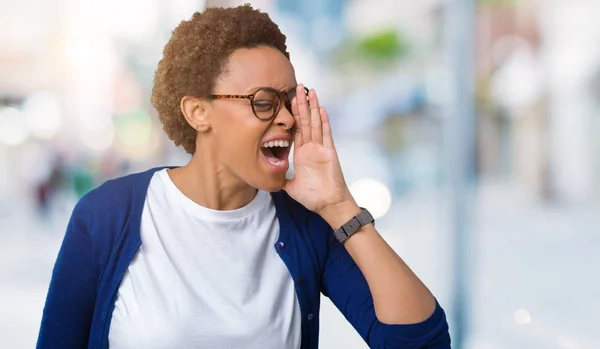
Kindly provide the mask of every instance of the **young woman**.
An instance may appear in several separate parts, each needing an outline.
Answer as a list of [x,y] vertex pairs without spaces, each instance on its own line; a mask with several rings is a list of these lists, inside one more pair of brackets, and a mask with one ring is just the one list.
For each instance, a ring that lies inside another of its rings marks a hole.
[[[445,314],[432,294],[380,236],[368,211],[357,206],[344,180],[333,141],[327,111],[320,105],[315,91],[298,84],[286,47],[286,38],[268,16],[246,5],[234,8],[210,8],[181,23],[172,34],[156,71],[152,100],[168,137],[192,155],[188,165],[176,168],[159,168],[109,181],[83,197],[74,209],[52,276],[38,340],[38,348],[255,348],[318,348],[320,292],[328,296],[372,348],[450,348],[450,341]],[[292,180],[285,179],[292,142],[295,174]]]

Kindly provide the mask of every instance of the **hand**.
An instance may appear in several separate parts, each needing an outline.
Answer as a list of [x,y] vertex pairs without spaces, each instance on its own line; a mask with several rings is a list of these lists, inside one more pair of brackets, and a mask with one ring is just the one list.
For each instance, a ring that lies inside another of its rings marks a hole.
[[292,198],[310,210],[321,215],[335,207],[354,202],[345,182],[333,140],[327,111],[324,107],[320,107],[314,90],[309,91],[307,103],[304,93],[304,85],[298,85],[297,94],[292,103],[292,113],[294,117],[296,126],[294,141],[295,147],[293,160],[295,172],[294,178],[286,182],[284,189]]

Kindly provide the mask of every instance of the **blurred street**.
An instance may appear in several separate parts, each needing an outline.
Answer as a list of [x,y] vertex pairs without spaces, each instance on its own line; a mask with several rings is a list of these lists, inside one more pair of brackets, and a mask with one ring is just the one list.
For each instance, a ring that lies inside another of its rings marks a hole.
[[[522,191],[507,184],[489,183],[480,185],[476,199],[479,208],[476,218],[477,253],[475,263],[472,332],[468,348],[473,349],[556,349],[598,348],[600,337],[598,326],[600,284],[597,268],[600,263],[600,229],[597,220],[600,204],[563,206],[541,205],[532,198],[523,196]],[[37,221],[29,205],[11,208],[18,214],[0,218],[0,263],[11,268],[0,268],[0,344],[0,348],[32,348],[35,344],[42,308],[52,267],[69,217],[65,210],[54,212],[47,221]],[[449,274],[450,242],[444,224],[446,210],[441,192],[393,201],[392,208],[394,214],[382,218],[377,226],[386,239],[433,291],[450,313]],[[364,343],[327,299],[322,299],[321,348],[367,348]]]

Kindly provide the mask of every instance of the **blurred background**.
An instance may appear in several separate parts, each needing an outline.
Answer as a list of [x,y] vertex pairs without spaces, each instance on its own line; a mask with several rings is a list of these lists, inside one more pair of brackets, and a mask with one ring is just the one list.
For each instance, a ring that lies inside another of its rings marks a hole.
[[[248,2],[269,13],[285,34],[299,81],[315,88],[330,111],[334,133],[345,176],[357,200],[375,214],[381,234],[427,284],[447,311],[455,348],[497,349],[544,348],[570,349],[600,348],[600,136],[600,0],[303,0],[218,1],[168,0],[5,0],[0,3],[0,348],[33,348],[51,272],[71,210],[81,195],[108,179],[160,165],[183,165],[189,157],[166,138],[150,101],[154,70],[172,30],[179,22],[207,6],[230,6]],[[322,301],[321,344],[323,348],[367,348],[328,300]]]

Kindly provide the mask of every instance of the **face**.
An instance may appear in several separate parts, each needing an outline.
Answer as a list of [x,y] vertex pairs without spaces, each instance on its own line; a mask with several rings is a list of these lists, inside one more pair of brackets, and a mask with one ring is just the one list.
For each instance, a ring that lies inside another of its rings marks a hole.
[[[282,104],[276,117],[268,121],[259,120],[254,114],[250,99],[218,99],[210,101],[207,113],[213,140],[216,144],[215,149],[219,163],[231,174],[254,188],[270,191],[280,191],[285,183],[285,174],[289,167],[288,154],[293,141],[292,132],[294,125],[294,119],[289,110]],[[248,95],[253,93],[260,87],[269,87],[286,94],[296,87],[295,72],[289,60],[279,51],[270,47],[259,47],[248,49],[241,49],[234,52],[230,57],[227,69],[217,82],[213,94],[225,94]],[[255,107],[266,109],[271,101],[256,94]],[[268,141],[270,146],[264,146]]]

